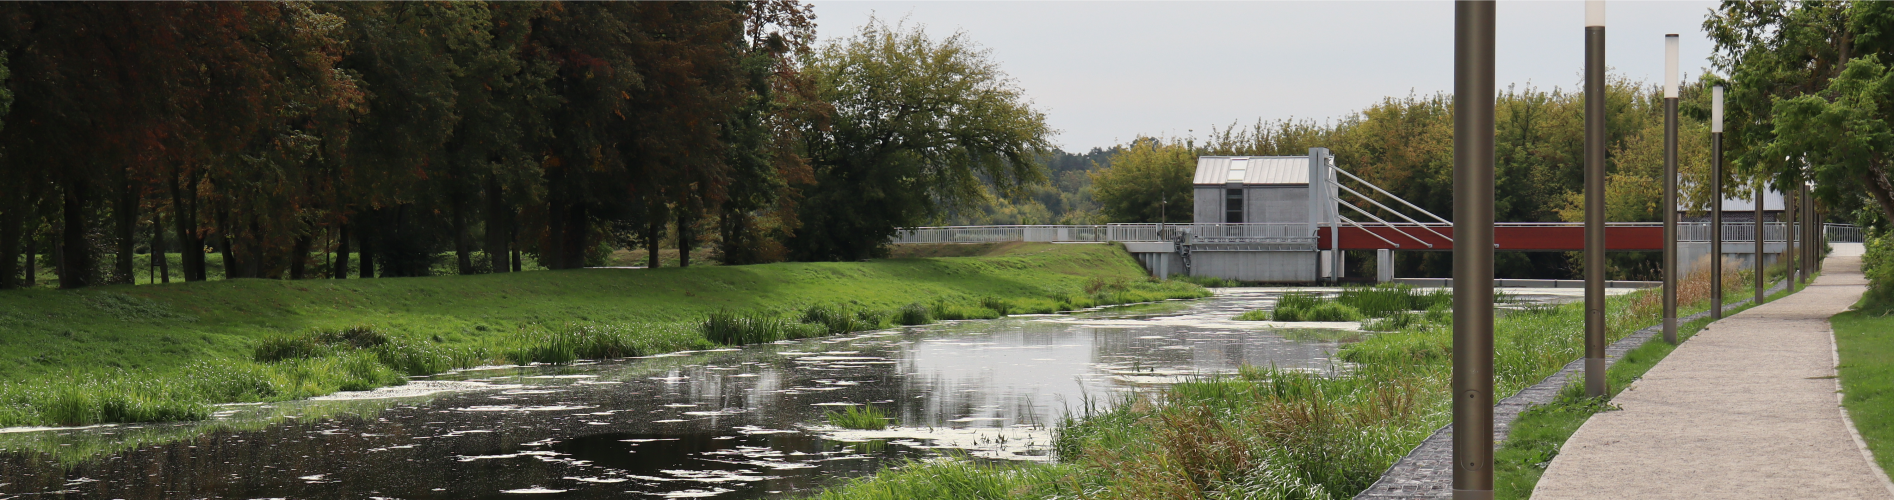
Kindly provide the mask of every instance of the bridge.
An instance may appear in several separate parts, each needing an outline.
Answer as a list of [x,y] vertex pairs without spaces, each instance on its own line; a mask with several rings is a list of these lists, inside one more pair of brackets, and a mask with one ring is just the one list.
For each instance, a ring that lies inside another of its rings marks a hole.
[[[1145,224],[948,226],[905,228],[890,242],[896,244],[935,244],[1017,242],[1080,243],[1122,243],[1158,277],[1190,272],[1179,264],[1198,252],[1312,252],[1334,250],[1376,251],[1390,257],[1392,251],[1452,251],[1452,224],[1324,225],[1308,233],[1308,225],[1297,223],[1235,223]],[[1495,223],[1496,251],[1583,251],[1583,223]],[[1613,222],[1605,227],[1608,251],[1662,251],[1663,224],[1646,222]],[[1680,262],[1687,266],[1709,251],[1709,224],[1704,222],[1679,223]],[[1754,222],[1730,222],[1723,224],[1723,250],[1732,257],[1748,258],[1754,247]],[[1765,255],[1786,252],[1789,223],[1771,222],[1763,224]],[[1825,224],[1821,231],[1829,242],[1862,242],[1861,230],[1853,225]]]
[[[1452,222],[1339,167],[1327,149],[1316,147],[1306,156],[1199,156],[1193,186],[1192,224],[1145,224],[977,226],[911,228],[900,233],[893,243],[959,243],[1007,241],[1083,242],[1121,242],[1157,277],[1182,274],[1264,282],[1305,283],[1339,281],[1344,275],[1343,251],[1375,251],[1378,280],[1392,281],[1393,251],[1453,251]],[[1495,251],[1583,251],[1585,223],[1501,222],[1494,225]],[[1791,229],[1781,222],[1767,223],[1758,236],[1754,221],[1726,223],[1722,226],[1724,254],[1744,260],[1754,258],[1756,237],[1762,237],[1764,258],[1786,252]],[[1661,222],[1621,222],[1605,224],[1606,251],[1663,251],[1665,236]],[[1688,273],[1700,258],[1709,253],[1709,223],[1680,223],[1678,230],[1680,272]],[[1834,241],[1860,241],[1857,228],[1849,238]],[[1848,228],[1833,228],[1845,238],[1850,235]]]

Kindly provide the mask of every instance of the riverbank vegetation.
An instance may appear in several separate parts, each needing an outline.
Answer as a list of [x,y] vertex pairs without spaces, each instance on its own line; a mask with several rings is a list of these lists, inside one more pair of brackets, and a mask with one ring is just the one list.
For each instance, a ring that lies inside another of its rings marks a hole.
[[[1158,392],[1128,395],[1108,409],[1085,408],[1059,425],[1055,445],[1060,462],[1029,473],[1017,468],[990,468],[993,477],[964,480],[971,484],[1005,484],[1007,475],[1047,474],[1050,480],[1015,490],[1014,497],[1082,496],[1094,498],[1348,498],[1369,486],[1394,462],[1450,419],[1451,321],[1421,321],[1344,346],[1336,357],[1350,363],[1348,370],[1323,374],[1259,367],[1245,368],[1236,374],[1184,382]],[[1503,310],[1495,325],[1495,380],[1497,394],[1508,395],[1540,381],[1582,355],[1583,304]],[[979,466],[948,461],[912,464],[888,474],[901,480],[884,482],[881,475],[852,481],[824,493],[820,498],[835,499],[899,497],[906,492],[937,491],[951,486],[919,480],[936,469],[964,477]],[[1658,322],[1662,312],[1658,292],[1652,288],[1608,299],[1608,338],[1613,341]],[[1680,297],[1686,312],[1707,308],[1708,274],[1697,273],[1679,290],[1696,290]],[[1726,267],[1727,297],[1746,291],[1749,272]],[[1642,352],[1621,373],[1655,362]]]
[[[20,290],[0,294],[0,328],[9,331],[0,351],[0,426],[199,419],[216,403],[285,400],[400,383],[408,376],[487,364],[562,363],[778,340],[959,318],[998,317],[997,305],[1014,313],[1080,309],[1099,305],[1206,296],[1208,292],[1191,284],[1150,281],[1136,262],[1114,245],[1012,245],[985,256],[836,263],[794,263],[643,270],[599,269],[375,280],[325,281],[241,280],[67,290]],[[900,319],[913,309],[919,318]]]

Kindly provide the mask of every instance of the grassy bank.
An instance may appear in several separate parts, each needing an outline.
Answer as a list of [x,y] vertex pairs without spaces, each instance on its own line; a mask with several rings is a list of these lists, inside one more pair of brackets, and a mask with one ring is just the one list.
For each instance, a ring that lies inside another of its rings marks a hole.
[[[895,498],[946,491],[969,495],[1011,485],[1010,497],[1082,496],[1088,498],[1347,498],[1368,487],[1389,466],[1450,419],[1451,329],[1444,323],[1408,311],[1427,308],[1404,303],[1399,314],[1419,317],[1409,324],[1344,347],[1336,357],[1352,363],[1352,370],[1330,377],[1293,371],[1249,367],[1235,375],[1180,383],[1159,393],[1131,396],[1107,410],[1086,412],[1061,424],[1056,441],[1061,463],[1041,469],[974,466],[955,461],[915,464],[884,475],[852,481],[822,494],[824,499]],[[1541,380],[1583,354],[1581,304],[1507,311],[1495,323],[1495,378],[1497,394],[1509,395]],[[1661,307],[1656,290],[1644,290],[1608,300],[1608,338],[1614,341],[1660,320]],[[1680,286],[1683,303],[1706,308],[1709,276],[1700,275]],[[1725,276],[1732,294],[1746,283],[1747,273],[1733,271]],[[955,478],[953,485],[923,480],[933,474]],[[1020,477],[1052,477],[1031,483],[1019,483]],[[1640,353],[1630,363],[1642,363],[1649,353]],[[952,490],[958,484],[974,489]]]
[[[0,406],[0,426],[195,419],[207,416],[213,403],[280,400],[401,383],[407,376],[481,364],[570,361],[575,359],[632,356],[936,320],[1037,312],[1208,294],[1192,284],[1147,281],[1139,264],[1113,245],[1011,245],[971,257],[628,270],[602,269],[374,280],[238,280],[147,286],[118,286],[69,291],[34,289],[0,292]],[[714,343],[705,333],[724,332]]]
[[1894,301],[1870,297],[1863,300],[1855,309],[1832,318],[1840,362],[1838,371],[1843,393],[1843,405],[1883,471],[1894,474]]

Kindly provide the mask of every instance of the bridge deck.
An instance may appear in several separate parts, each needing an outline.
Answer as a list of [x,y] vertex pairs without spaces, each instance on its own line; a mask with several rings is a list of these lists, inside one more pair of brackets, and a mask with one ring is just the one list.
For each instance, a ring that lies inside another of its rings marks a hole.
[[[1393,226],[1340,227],[1339,246],[1344,250],[1369,250],[1386,249],[1436,251],[1453,250],[1451,226],[1434,224],[1424,226],[1407,224]],[[1494,229],[1494,240],[1499,251],[1583,251],[1585,241],[1583,224],[1537,223],[1497,223]],[[1662,251],[1664,238],[1662,224],[1640,223],[1613,223],[1606,226],[1606,247],[1608,251]],[[1328,227],[1318,229],[1318,247],[1326,251],[1336,246]]]

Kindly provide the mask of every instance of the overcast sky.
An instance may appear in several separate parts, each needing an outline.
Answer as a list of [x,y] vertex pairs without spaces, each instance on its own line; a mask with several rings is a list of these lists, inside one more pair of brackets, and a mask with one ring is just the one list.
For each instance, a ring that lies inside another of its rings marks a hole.
[[[820,39],[851,35],[872,16],[923,25],[936,39],[960,30],[989,51],[1061,133],[1053,141],[1071,153],[1122,143],[1141,135],[1204,135],[1210,127],[1295,117],[1322,120],[1345,116],[1387,97],[1451,91],[1453,5],[1448,2],[1097,2],[849,1],[813,0]],[[1583,2],[1574,1],[1501,1],[1497,8],[1497,80],[1501,90],[1509,84],[1576,89],[1583,67]],[[1711,44],[1700,27],[1713,1],[1615,1],[1607,4],[1607,62],[1615,73],[1656,85],[1663,80],[1663,34],[1681,34],[1682,70],[1688,79],[1710,68]]]

